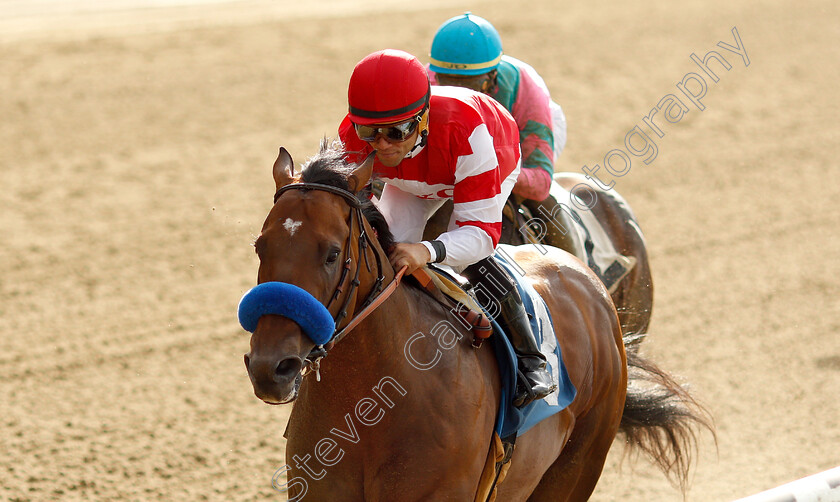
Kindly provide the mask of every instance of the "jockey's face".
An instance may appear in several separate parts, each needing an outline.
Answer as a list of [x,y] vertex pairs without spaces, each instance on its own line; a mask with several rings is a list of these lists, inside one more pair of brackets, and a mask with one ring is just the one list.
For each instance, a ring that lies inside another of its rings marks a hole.
[[[419,128],[416,128],[412,134],[402,141],[395,141],[386,137],[384,134],[378,133],[373,141],[366,141],[376,152],[377,159],[386,167],[396,167],[405,157],[414,146],[416,141]],[[384,126],[378,126],[374,125],[373,127],[386,127]]]
[[464,87],[486,94],[490,94],[495,86],[496,78],[496,69],[488,73],[476,75],[436,74],[436,78],[439,85],[449,86]]

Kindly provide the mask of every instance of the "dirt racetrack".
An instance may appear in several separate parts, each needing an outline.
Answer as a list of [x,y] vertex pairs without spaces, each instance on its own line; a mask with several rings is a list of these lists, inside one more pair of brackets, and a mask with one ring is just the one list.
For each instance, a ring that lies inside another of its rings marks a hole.
[[[255,399],[241,360],[249,341],[234,312],[241,294],[255,283],[256,259],[251,244],[272,201],[270,170],[278,145],[286,145],[299,162],[315,152],[320,136],[333,134],[345,109],[346,85],[354,63],[370,52],[387,46],[407,50],[426,60],[431,37],[442,20],[468,9],[493,21],[501,32],[507,53],[535,65],[566,112],[570,138],[556,169],[570,171],[601,164],[600,175],[630,201],[647,236],[656,288],[652,330],[643,348],[665,368],[683,377],[715,416],[719,446],[702,434],[688,501],[728,501],[840,464],[840,168],[839,83],[840,7],[832,1],[579,3],[538,0],[425,2],[395,6],[361,0],[216,2],[136,9],[128,1],[110,11],[54,11],[59,2],[0,1],[0,400],[0,500],[285,500],[270,487],[273,473],[285,464],[283,432],[289,407],[270,407]],[[647,165],[634,155],[630,171],[618,178],[605,173],[603,158],[637,125],[651,135],[642,118],[668,94],[680,94],[676,86],[689,71],[702,74],[709,89],[677,123],[662,122],[656,157]],[[673,501],[682,497],[649,463],[622,458],[623,446],[617,441],[592,500]],[[715,49],[732,65],[728,72],[712,61],[720,81],[714,83],[688,57]],[[736,26],[749,61],[717,44],[733,45]]]

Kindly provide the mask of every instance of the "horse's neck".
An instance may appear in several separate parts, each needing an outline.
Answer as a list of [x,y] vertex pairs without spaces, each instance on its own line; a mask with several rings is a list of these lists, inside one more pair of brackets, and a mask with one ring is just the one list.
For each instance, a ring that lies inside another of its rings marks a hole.
[[[294,406],[288,425],[287,461],[307,459],[309,455],[317,455],[323,445],[332,444],[341,450],[341,462],[330,466],[327,483],[311,483],[312,496],[319,500],[362,500],[367,498],[364,487],[406,474],[400,469],[420,470],[449,452],[450,445],[439,443],[440,437],[428,435],[429,426],[418,427],[418,423],[426,423],[431,416],[466,448],[488,438],[495,420],[495,406],[498,401],[498,378],[489,350],[475,351],[464,336],[458,348],[441,349],[441,336],[430,336],[431,331],[447,318],[446,309],[424,293],[404,284],[369,317],[332,349],[322,363],[320,383],[309,374]],[[429,441],[420,452],[415,451],[419,442]],[[382,499],[397,500],[398,494],[390,493]],[[421,483],[440,483],[425,478]]]
[[[398,379],[401,374],[417,373],[417,363],[412,357],[423,360],[429,359],[430,345],[438,343],[430,337],[435,325],[446,318],[446,312],[442,306],[416,288],[401,284],[387,300],[335,346],[321,364],[321,382],[306,381],[306,397],[315,397],[320,400],[330,399],[339,406],[346,406],[371,393],[371,389],[387,377]],[[409,354],[406,347],[410,344],[416,355]],[[348,401],[343,404],[334,400],[339,396],[338,401]],[[418,339],[418,332],[424,339]]]
[[[463,431],[478,430],[488,435],[495,420],[495,407],[499,401],[498,374],[489,346],[477,351],[470,347],[469,336],[452,337],[453,330],[439,329],[447,318],[446,309],[423,292],[403,284],[384,304],[332,349],[321,365],[321,381],[316,381],[311,374],[305,379],[290,418],[288,428],[287,458],[310,454],[325,437],[335,440],[342,447],[347,459],[331,468],[330,487],[323,490],[353,490],[364,476],[392,469],[391,455],[409,454],[416,445],[417,437],[413,427],[434,408],[435,419]],[[363,499],[362,493],[354,493],[351,497]],[[434,454],[443,454],[440,450],[431,449]],[[332,500],[325,495],[321,499]]]

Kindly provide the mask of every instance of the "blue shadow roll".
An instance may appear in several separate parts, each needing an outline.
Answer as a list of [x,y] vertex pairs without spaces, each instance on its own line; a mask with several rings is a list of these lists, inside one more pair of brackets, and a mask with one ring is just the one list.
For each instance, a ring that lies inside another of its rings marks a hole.
[[254,287],[243,295],[238,307],[238,318],[241,325],[246,331],[253,333],[257,326],[259,320],[263,315],[272,314],[286,317],[296,322],[307,336],[317,345],[323,345],[330,340],[335,330],[334,320],[325,306],[304,289],[291,284],[280,282],[267,282]]

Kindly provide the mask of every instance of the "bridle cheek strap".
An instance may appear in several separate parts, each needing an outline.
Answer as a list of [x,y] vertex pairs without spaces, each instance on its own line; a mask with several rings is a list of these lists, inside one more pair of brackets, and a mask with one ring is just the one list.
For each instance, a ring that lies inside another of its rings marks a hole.
[[[265,282],[251,289],[241,299],[238,310],[240,323],[245,330],[253,333],[262,315],[273,314],[287,317],[299,324],[302,330],[317,346],[308,359],[317,365],[317,360],[326,355],[325,344],[330,348],[357,326],[390,296],[396,290],[406,269],[402,268],[388,285],[382,289],[384,277],[381,259],[378,253],[374,250],[377,268],[377,277],[371,290],[361,304],[361,310],[339,329],[340,325],[347,315],[348,308],[356,296],[362,259],[370,271],[367,252],[373,248],[368,245],[367,221],[362,214],[360,203],[354,194],[341,188],[313,183],[293,183],[280,188],[275,195],[274,202],[286,191],[295,189],[327,191],[342,196],[351,208],[350,224],[351,234],[345,244],[347,256],[337,288],[328,301],[328,306],[341,297],[346,296],[334,318],[327,307],[306,291],[294,285],[280,282]],[[358,226],[356,266],[348,288],[344,289],[351,270],[353,258],[348,255],[353,247],[353,234],[354,220]]]

